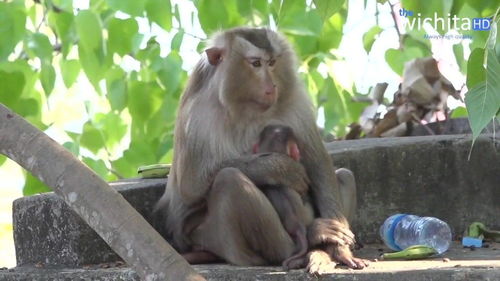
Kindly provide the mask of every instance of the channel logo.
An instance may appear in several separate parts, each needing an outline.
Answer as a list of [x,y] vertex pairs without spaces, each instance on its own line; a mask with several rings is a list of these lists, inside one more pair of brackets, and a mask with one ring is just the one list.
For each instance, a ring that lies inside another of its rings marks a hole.
[[491,26],[491,19],[487,18],[473,18],[472,22],[472,26],[473,30],[483,31],[488,30],[490,30]]

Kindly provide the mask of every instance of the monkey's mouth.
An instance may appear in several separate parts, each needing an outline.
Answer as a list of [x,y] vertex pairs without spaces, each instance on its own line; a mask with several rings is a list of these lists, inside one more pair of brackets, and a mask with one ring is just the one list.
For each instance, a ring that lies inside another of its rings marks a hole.
[[252,100],[252,103],[260,110],[264,112],[271,108],[274,103],[275,102],[264,102],[260,101]]

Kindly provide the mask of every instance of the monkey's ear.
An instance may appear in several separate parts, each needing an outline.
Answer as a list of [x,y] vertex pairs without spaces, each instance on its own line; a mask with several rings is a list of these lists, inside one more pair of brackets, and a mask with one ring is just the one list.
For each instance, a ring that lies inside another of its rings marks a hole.
[[222,60],[222,56],[223,50],[222,48],[213,47],[205,50],[209,63],[214,66],[219,64]]
[[300,155],[300,151],[296,143],[292,142],[292,143],[287,145],[287,152],[290,157],[296,161],[300,161],[301,156]]
[[255,145],[254,143],[252,150],[253,154],[259,153],[258,152],[259,150],[259,146],[257,142]]

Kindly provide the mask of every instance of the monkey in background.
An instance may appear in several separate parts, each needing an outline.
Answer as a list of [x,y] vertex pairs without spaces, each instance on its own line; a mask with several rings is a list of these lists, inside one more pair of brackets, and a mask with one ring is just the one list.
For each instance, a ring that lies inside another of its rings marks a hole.
[[[174,158],[166,190],[154,210],[165,218],[165,234],[176,249],[182,253],[188,254],[194,251],[206,251],[235,265],[264,265],[281,263],[293,254],[295,245],[269,200],[258,188],[259,182],[253,181],[239,169],[230,167],[219,169],[224,161],[251,154],[250,148],[264,127],[273,122],[289,126],[296,135],[298,147],[301,153],[301,161],[310,183],[306,184],[305,180],[294,181],[283,173],[281,160],[271,168],[261,170],[260,177],[276,184],[299,190],[308,188],[312,204],[316,214],[314,219],[307,228],[309,245],[313,250],[308,253],[307,268],[312,273],[321,273],[331,267],[330,260],[343,263],[352,268],[362,268],[366,266],[366,262],[353,256],[349,248],[355,242],[346,217],[355,204],[355,190],[339,188],[332,161],[323,144],[316,125],[313,107],[297,75],[295,63],[295,54],[282,35],[267,29],[249,28],[235,28],[215,35],[204,56],[194,69],[180,103],[174,136]],[[341,202],[342,198],[351,198],[346,202]]]

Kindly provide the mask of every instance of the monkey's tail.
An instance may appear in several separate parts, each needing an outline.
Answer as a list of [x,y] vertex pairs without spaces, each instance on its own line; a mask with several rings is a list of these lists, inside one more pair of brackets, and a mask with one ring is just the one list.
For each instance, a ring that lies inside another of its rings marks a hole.
[[295,235],[299,248],[298,252],[283,261],[282,266],[285,270],[294,269],[299,268],[305,266],[305,258],[308,251],[308,242],[305,233],[306,233],[305,226],[301,225],[299,229],[296,231]]

